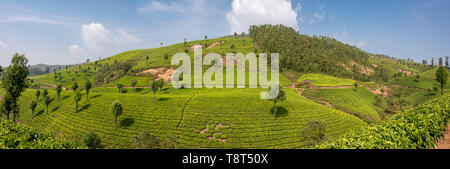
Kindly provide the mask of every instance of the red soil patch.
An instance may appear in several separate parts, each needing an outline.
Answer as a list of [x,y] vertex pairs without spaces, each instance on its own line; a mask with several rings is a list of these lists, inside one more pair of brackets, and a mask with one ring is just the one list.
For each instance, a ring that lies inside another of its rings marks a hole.
[[216,42],[208,46],[206,49],[209,49],[221,44],[225,43],[225,41],[221,40],[223,41]]
[[438,149],[450,149],[450,125],[448,125],[445,133],[444,138],[439,141],[438,142]]
[[162,67],[160,68],[150,69],[137,73],[137,75],[152,75],[154,80],[156,80],[163,79],[166,83],[171,81],[172,76],[175,70],[175,68],[170,68]]
[[209,131],[209,124],[206,124],[206,128],[200,131],[200,134],[203,134]]

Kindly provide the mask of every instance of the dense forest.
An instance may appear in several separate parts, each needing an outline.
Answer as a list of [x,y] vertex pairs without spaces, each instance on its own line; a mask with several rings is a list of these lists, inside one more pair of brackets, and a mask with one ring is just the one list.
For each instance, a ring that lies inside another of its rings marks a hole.
[[[291,70],[304,73],[322,73],[342,77],[347,77],[362,81],[375,80],[380,74],[372,72],[374,68],[369,63],[369,59],[370,55],[356,47],[341,42],[335,39],[324,36],[310,36],[301,34],[295,30],[293,28],[281,25],[260,25],[256,26],[251,26],[249,30],[250,36],[253,39],[257,49],[261,52],[280,53],[280,71],[286,71]],[[364,70],[364,69],[371,70],[370,72]]]

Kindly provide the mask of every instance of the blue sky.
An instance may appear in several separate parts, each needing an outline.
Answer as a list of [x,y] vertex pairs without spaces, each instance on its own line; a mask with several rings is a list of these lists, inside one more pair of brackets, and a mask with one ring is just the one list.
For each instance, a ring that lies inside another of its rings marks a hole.
[[66,64],[83,62],[87,59],[93,60],[99,57],[107,57],[127,50],[158,47],[162,41],[164,45],[182,42],[185,37],[189,40],[201,39],[206,35],[211,38],[227,35],[233,32],[243,32],[251,24],[283,24],[294,27],[304,34],[330,36],[373,53],[379,53],[401,58],[412,58],[417,61],[450,55],[450,1],[446,0],[294,0],[178,0],[171,1],[153,0],[27,0],[1,0],[0,5],[0,65],[8,65],[13,52],[25,53],[32,64],[42,63],[53,64]]

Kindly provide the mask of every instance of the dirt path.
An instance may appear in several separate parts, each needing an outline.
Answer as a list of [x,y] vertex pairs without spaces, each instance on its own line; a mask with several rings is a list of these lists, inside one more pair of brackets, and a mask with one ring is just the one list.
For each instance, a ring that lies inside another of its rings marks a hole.
[[[57,86],[57,85],[52,83],[40,81],[34,80],[36,82],[45,84],[50,85],[50,88],[56,88]],[[69,90],[67,88],[63,86],[62,89],[65,90]]]
[[187,100],[183,108],[181,113],[181,117],[176,127],[177,131],[177,137],[174,144],[174,148],[177,149],[176,142],[177,144],[177,141],[180,137],[180,132],[179,128],[184,118],[184,111],[187,106],[192,99],[195,95],[194,95],[190,98],[188,99],[190,100]]
[[438,141],[438,149],[450,149],[450,125],[448,125],[446,131],[444,135],[444,138]]

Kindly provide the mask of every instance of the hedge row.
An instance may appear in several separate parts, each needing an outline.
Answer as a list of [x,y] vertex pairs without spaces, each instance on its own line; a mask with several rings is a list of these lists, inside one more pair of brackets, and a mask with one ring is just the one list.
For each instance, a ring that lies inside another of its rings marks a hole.
[[438,140],[444,136],[446,126],[450,117],[450,95],[446,95],[421,105],[415,108],[403,112],[396,115],[390,119],[365,127],[361,130],[350,132],[340,139],[318,145],[316,148],[321,149],[425,149],[435,147]]
[[10,122],[5,121],[0,119],[0,149],[80,149],[85,147],[78,145],[73,143],[57,139],[51,136],[46,135],[34,130],[21,125]]

